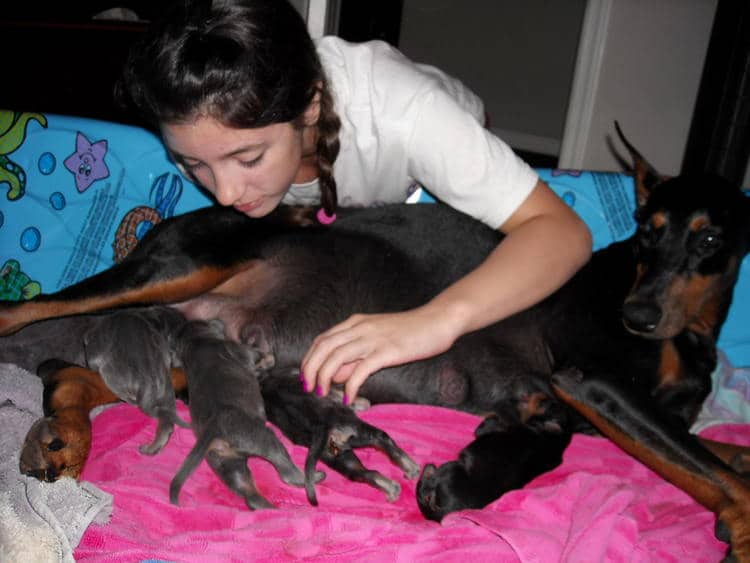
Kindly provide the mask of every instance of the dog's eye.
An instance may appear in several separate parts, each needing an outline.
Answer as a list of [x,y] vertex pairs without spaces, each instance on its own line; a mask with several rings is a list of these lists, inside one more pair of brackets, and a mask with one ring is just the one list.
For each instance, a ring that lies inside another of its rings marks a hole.
[[65,445],[63,441],[59,438],[56,438],[50,442],[47,446],[48,451],[58,451],[62,449]]
[[713,231],[704,231],[697,234],[695,241],[695,247],[699,253],[706,255],[714,252],[721,246],[722,240],[719,234]]
[[664,229],[657,229],[649,222],[638,225],[638,240],[641,245],[645,247],[650,247],[656,244]]

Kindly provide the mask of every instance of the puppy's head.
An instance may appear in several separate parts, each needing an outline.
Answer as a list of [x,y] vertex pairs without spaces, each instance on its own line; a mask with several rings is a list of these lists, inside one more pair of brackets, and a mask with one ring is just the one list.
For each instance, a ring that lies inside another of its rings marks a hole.
[[484,505],[477,505],[473,500],[469,478],[464,467],[457,461],[451,461],[438,467],[433,464],[426,464],[418,481],[416,494],[418,506],[425,518],[439,522],[449,513],[466,508],[479,508]]
[[21,453],[19,467],[21,473],[45,481],[52,482],[66,476],[78,479],[90,449],[90,432],[80,432],[73,426],[60,424],[55,417],[46,417],[36,421],[31,427],[26,437]]

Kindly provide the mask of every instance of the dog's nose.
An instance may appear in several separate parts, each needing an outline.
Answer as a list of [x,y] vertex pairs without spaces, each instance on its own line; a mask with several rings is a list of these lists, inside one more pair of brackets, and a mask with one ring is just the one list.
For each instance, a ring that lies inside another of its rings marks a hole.
[[633,332],[642,333],[650,333],[654,331],[658,325],[659,321],[661,320],[662,312],[660,308],[652,303],[632,301],[633,302],[626,302],[623,306],[623,321],[626,327]]
[[34,478],[41,481],[44,481],[46,476],[46,471],[43,469],[27,469],[21,471],[26,476]]

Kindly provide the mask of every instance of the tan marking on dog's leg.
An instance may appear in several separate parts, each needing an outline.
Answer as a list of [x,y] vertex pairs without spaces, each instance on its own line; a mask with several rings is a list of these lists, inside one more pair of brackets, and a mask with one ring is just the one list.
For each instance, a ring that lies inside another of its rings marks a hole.
[[[590,421],[597,429],[625,451],[688,494],[701,504],[713,512],[729,531],[732,554],[740,561],[750,561],[750,483],[735,473],[723,469],[718,463],[706,471],[698,468],[692,469],[676,460],[664,457],[652,448],[636,439],[604,416],[599,411],[574,397],[557,385],[553,384],[553,390],[558,397]],[[680,452],[675,452],[675,456],[679,456]]]
[[76,289],[76,285],[61,291],[62,296],[44,295],[34,300],[0,307],[0,336],[8,335],[33,322],[46,319],[93,312],[137,304],[169,304],[184,301],[212,290],[238,273],[248,269],[256,261],[250,261],[226,268],[204,267],[185,276],[152,283],[133,289],[86,297],[65,297]]

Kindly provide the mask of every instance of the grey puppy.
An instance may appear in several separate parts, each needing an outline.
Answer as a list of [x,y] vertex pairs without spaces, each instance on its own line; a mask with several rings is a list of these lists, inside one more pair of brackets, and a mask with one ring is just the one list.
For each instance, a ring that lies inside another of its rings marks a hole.
[[285,483],[301,487],[305,484],[303,472],[291,461],[288,453],[271,429],[266,426],[266,415],[257,377],[259,373],[273,366],[274,358],[267,347],[249,337],[256,345],[241,344],[224,339],[223,322],[215,321],[190,321],[181,332],[179,355],[187,377],[192,425],[198,440],[170,484],[170,501],[177,505],[181,488],[189,476],[204,458],[220,479],[234,492],[243,498],[249,509],[273,508],[272,504],[259,493],[247,465],[248,456],[260,456],[272,463]]
[[111,313],[96,320],[83,337],[86,362],[89,368],[99,373],[110,390],[119,398],[138,407],[146,414],[159,420],[153,442],[139,446],[140,453],[151,455],[158,453],[168,442],[175,424],[184,427],[191,426],[179,418],[176,412],[176,402],[170,372],[171,367],[176,367],[177,361],[174,353],[179,332],[187,321],[180,313],[171,308],[155,306],[146,308],[128,309]]

